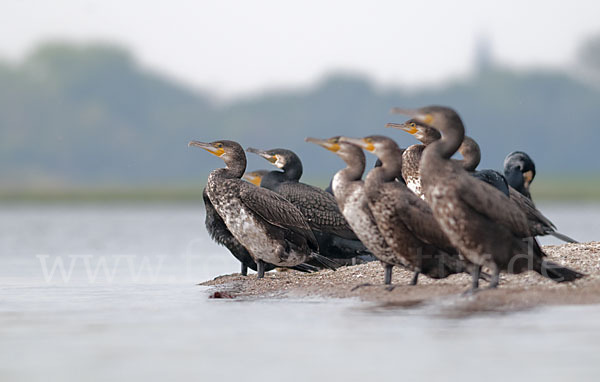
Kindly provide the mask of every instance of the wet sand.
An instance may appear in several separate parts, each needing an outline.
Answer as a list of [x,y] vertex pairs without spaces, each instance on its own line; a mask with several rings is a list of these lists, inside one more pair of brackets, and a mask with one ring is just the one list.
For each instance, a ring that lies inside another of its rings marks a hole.
[[[454,275],[442,280],[434,280],[421,275],[417,286],[408,285],[412,277],[412,273],[395,267],[393,277],[394,290],[388,291],[383,284],[383,268],[379,262],[343,267],[335,271],[325,270],[311,274],[292,271],[267,273],[264,279],[256,279],[255,273],[245,277],[238,274],[220,276],[212,280],[201,283],[202,286],[210,286],[209,293],[215,298],[301,298],[310,297],[333,298],[354,298],[375,303],[379,306],[393,308],[424,306],[430,304],[448,307],[443,314],[459,317],[479,312],[508,312],[528,309],[542,305],[595,304],[600,303],[600,242],[592,242],[577,244],[567,244],[556,246],[544,246],[550,260],[584,273],[585,277],[574,282],[556,283],[532,271],[516,275],[501,274],[500,288],[493,290],[485,290],[470,296],[462,295],[470,286],[470,276],[466,274]],[[353,290],[355,286],[366,283],[373,284]],[[484,288],[489,284],[482,280],[479,287]]]

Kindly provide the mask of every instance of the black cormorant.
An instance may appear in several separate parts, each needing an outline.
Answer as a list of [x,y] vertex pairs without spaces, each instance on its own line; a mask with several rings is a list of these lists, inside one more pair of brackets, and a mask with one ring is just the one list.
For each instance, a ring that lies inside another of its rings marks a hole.
[[350,259],[359,256],[367,256],[364,260],[372,259],[366,248],[359,240],[340,211],[334,196],[319,188],[300,182],[303,171],[301,160],[294,152],[284,149],[261,150],[248,147],[247,151],[259,155],[274,165],[281,169],[281,171],[272,171],[264,175],[261,181],[261,186],[278,193],[295,205],[303,214],[318,241],[321,255],[331,258],[344,259]]
[[[422,183],[426,198],[436,219],[450,240],[463,256],[478,266],[473,272],[472,291],[476,290],[478,286],[480,266],[487,266],[494,272],[490,288],[497,287],[499,280],[499,272],[519,273],[529,270],[533,270],[557,282],[571,281],[584,276],[580,273],[547,261],[544,253],[533,237],[526,214],[502,193],[493,187],[470,176],[459,163],[450,160],[451,156],[457,151],[464,138],[464,126],[458,114],[450,108],[439,106],[431,106],[415,110],[411,110],[396,108],[391,110],[395,113],[408,115],[419,122],[437,129],[442,135],[441,139],[428,145],[423,153],[420,167]],[[530,246],[524,239],[529,237]]]
[[535,165],[529,155],[521,151],[515,151],[509,154],[508,154],[504,161],[503,168],[504,175],[510,186],[531,200],[531,195],[529,189],[531,183],[535,177],[536,173]]
[[318,251],[318,243],[300,211],[285,199],[272,191],[260,188],[241,180],[246,166],[246,159],[243,149],[237,142],[225,140],[207,143],[192,140],[188,145],[199,147],[221,158],[227,166],[213,171],[209,175],[206,190],[207,199],[223,222],[227,230],[247,252],[257,264],[257,277],[261,279],[264,275],[266,262],[277,266],[294,267],[314,258],[325,263],[324,265],[330,265],[329,261],[314,253]]

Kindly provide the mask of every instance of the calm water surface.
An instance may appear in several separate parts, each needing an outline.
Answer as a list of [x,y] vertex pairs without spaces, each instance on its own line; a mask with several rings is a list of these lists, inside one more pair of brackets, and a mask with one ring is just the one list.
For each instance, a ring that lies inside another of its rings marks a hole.
[[[201,205],[80,205],[76,206],[6,205],[0,207],[0,380],[162,380],[174,376],[187,379],[305,380],[310,379],[364,380],[368,378],[423,379],[456,377],[466,381],[511,379],[524,380],[596,380],[600,369],[600,306],[551,307],[504,315],[491,314],[459,319],[445,318],[438,305],[409,309],[385,309],[353,300],[208,300],[206,290],[195,283],[226,273],[237,272],[239,266],[224,249],[213,244],[205,234]],[[560,230],[582,241],[598,240],[600,229],[600,204],[540,204],[540,209],[559,226]],[[558,243],[552,239],[543,239],[544,244]]]

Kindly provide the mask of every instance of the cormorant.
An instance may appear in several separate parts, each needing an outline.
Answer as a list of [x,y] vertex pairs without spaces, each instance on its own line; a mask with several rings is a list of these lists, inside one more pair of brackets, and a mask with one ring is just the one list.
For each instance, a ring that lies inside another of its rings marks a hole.
[[[464,169],[469,172],[475,177],[489,184],[502,192],[510,198],[513,203],[526,213],[532,231],[537,236],[551,235],[566,242],[576,243],[577,241],[561,233],[556,231],[556,226],[536,208],[532,201],[522,194],[508,185],[507,181],[502,174],[494,170],[487,170],[475,171],[481,160],[481,153],[479,145],[472,138],[465,136],[458,150],[464,158],[460,160],[451,159],[461,164]],[[423,143],[425,146],[440,139],[441,135],[437,130],[429,126],[424,125],[413,120],[410,120],[403,124],[397,124],[391,123],[386,126],[400,129],[410,133]],[[420,185],[419,174],[419,164],[423,149],[418,150],[412,150],[411,153],[414,158],[411,162],[409,168],[403,167],[403,171],[409,171],[417,181],[412,181]]]
[[368,206],[368,201],[364,192],[364,182],[362,178],[365,169],[366,161],[363,151],[358,147],[349,143],[340,142],[339,137],[333,137],[329,139],[320,139],[308,137],[304,140],[321,146],[337,155],[346,163],[346,167],[340,170],[334,175],[332,185],[334,195],[340,210],[345,218],[361,241],[366,247],[384,266],[384,284],[391,285],[393,265],[405,266],[388,245],[385,239],[379,230],[376,222]]
[[[205,207],[205,225],[210,237],[217,243],[226,247],[241,264],[241,275],[247,276],[248,267],[256,272],[257,267],[255,262],[248,252],[235,238],[227,228],[223,220],[216,211],[209,198],[205,187],[202,194]],[[267,173],[267,170],[258,170],[250,172],[246,172],[243,176],[244,179],[258,186],[263,175]],[[311,272],[316,271],[320,268],[307,264],[301,264],[290,268],[304,272]],[[265,272],[274,269],[274,265],[265,263]]]
[[[223,220],[218,214],[211,202],[205,188],[203,190],[203,199],[205,207],[205,225],[210,237],[217,243],[226,247],[241,264],[241,275],[247,276],[248,268],[257,271],[256,263],[252,257],[248,252],[231,233],[228,229]],[[308,264],[300,264],[290,268],[303,272],[310,272],[317,271],[318,268]],[[269,271],[275,268],[274,264],[265,263],[265,271]]]
[[508,154],[504,161],[503,168],[504,175],[510,186],[531,200],[531,195],[529,189],[531,183],[535,177],[536,173],[535,165],[529,155],[521,151],[515,151],[509,154]]
[[369,256],[361,260],[372,260],[372,257],[353,231],[340,211],[334,196],[319,188],[300,182],[303,171],[301,160],[294,152],[284,149],[273,149],[265,151],[249,147],[246,151],[259,155],[274,165],[281,169],[281,171],[272,171],[263,176],[260,185],[281,195],[292,203],[302,212],[318,241],[321,255],[335,259],[349,259],[364,255]]
[[207,199],[225,225],[226,229],[248,253],[256,263],[257,278],[264,277],[266,262],[276,266],[293,267],[299,265],[310,259],[315,259],[331,267],[330,261],[315,253],[318,249],[318,243],[300,211],[285,199],[270,190],[262,189],[240,179],[246,167],[246,159],[243,149],[237,142],[225,140],[207,143],[192,140],[188,145],[199,147],[221,158],[227,166],[213,171],[209,175],[206,190]]
[[382,136],[374,135],[359,139],[341,137],[339,141],[353,144],[376,155],[382,163],[382,167],[377,167],[371,170],[366,177],[364,189],[367,197],[370,210],[374,217],[380,232],[384,237],[388,245],[407,267],[415,272],[411,285],[417,284],[419,272],[433,278],[444,278],[452,274],[464,272],[469,267],[459,257],[457,252],[439,226],[426,202],[410,190],[402,183],[395,180],[402,172],[402,151],[392,139]]
[[[583,274],[547,261],[544,253],[535,239],[525,213],[495,188],[470,176],[459,163],[453,162],[450,158],[457,151],[463,140],[465,132],[463,124],[458,114],[452,109],[440,106],[432,106],[414,110],[395,108],[391,112],[407,115],[424,124],[435,128],[442,134],[442,138],[428,145],[423,153],[420,168],[422,183],[426,198],[436,219],[452,243],[468,260],[477,265],[472,272],[472,291],[478,289],[480,266],[486,266],[493,270],[493,278],[490,284],[490,289],[498,286],[500,271],[519,273],[529,270],[533,270],[557,282],[572,281],[583,276]],[[529,238],[530,246],[524,239]]]

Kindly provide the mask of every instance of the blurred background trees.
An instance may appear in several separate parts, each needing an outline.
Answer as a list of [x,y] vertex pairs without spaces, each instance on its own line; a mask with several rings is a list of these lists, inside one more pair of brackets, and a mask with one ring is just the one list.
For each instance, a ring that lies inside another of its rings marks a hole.
[[[304,143],[305,136],[327,137],[340,134],[356,136],[378,133],[393,136],[405,147],[415,142],[408,134],[384,129],[384,123],[402,119],[387,113],[392,106],[417,106],[436,103],[449,105],[459,110],[466,124],[468,134],[478,140],[483,150],[483,168],[500,168],[505,155],[514,150],[525,150],[533,156],[541,176],[572,174],[597,177],[600,172],[600,162],[595,156],[600,138],[600,86],[600,36],[595,36],[583,45],[577,57],[580,73],[557,70],[538,70],[518,71],[496,66],[482,45],[476,59],[476,70],[469,76],[452,80],[439,86],[408,89],[397,87],[380,88],[368,78],[357,75],[331,74],[312,87],[268,92],[252,97],[216,103],[209,94],[193,90],[141,67],[128,52],[118,47],[104,44],[80,45],[56,42],[44,44],[19,63],[0,62],[0,164],[1,188],[28,188],[94,186],[172,186],[203,183],[208,171],[221,163],[185,147],[190,139],[210,140],[226,138],[238,140],[245,146],[290,148],[297,151],[305,163],[305,173],[312,179],[327,180],[342,165],[337,158]],[[251,159],[250,168],[266,167],[264,161]]]

